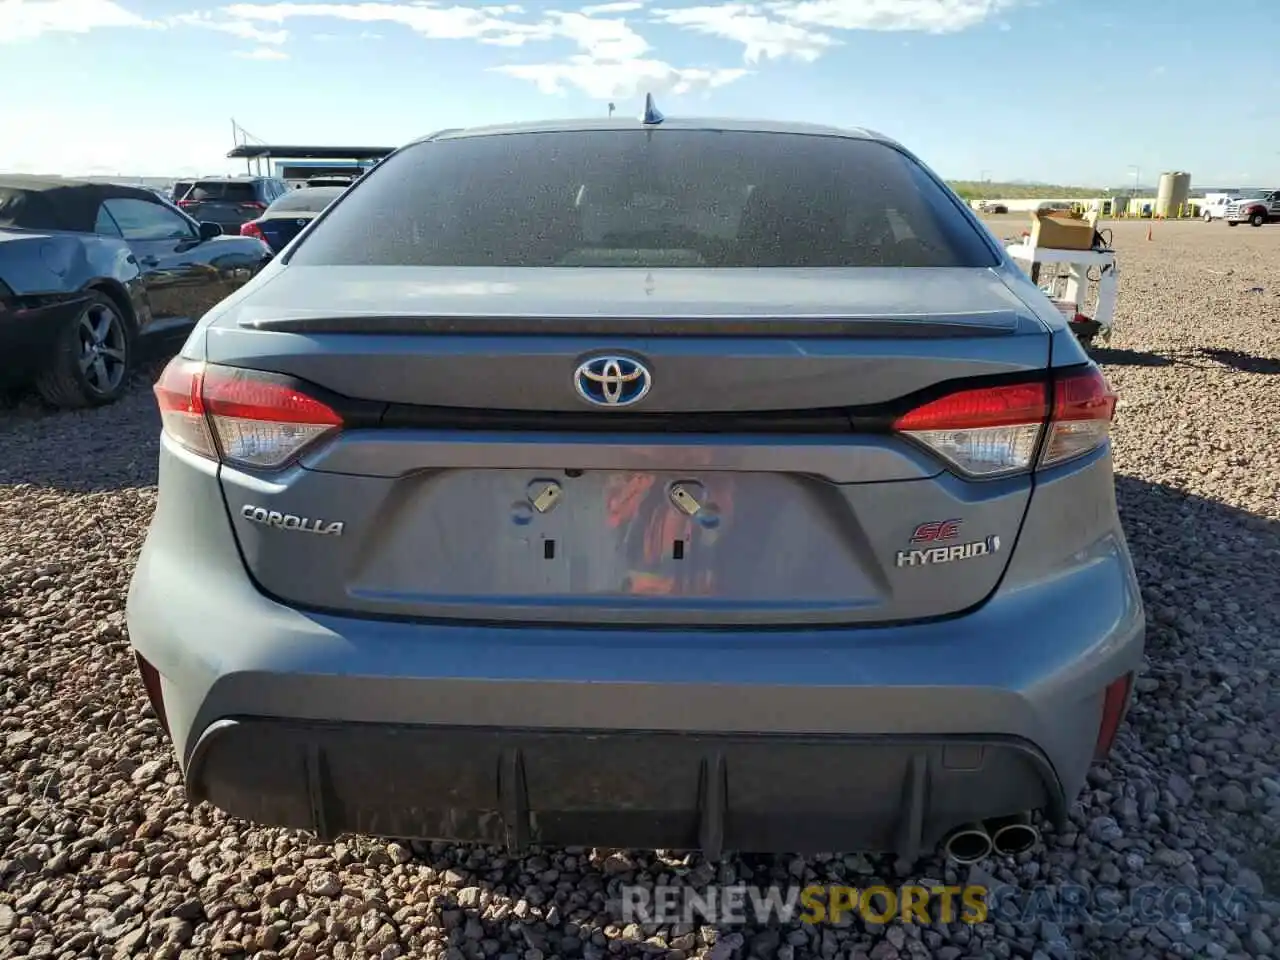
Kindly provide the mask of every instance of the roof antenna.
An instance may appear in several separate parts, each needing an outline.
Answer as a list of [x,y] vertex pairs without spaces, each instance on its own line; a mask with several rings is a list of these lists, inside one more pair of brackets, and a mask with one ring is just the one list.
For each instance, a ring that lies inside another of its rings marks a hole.
[[663,115],[656,107],[652,93],[647,93],[646,98],[644,114],[642,120],[645,125],[657,125],[662,123],[665,118]]

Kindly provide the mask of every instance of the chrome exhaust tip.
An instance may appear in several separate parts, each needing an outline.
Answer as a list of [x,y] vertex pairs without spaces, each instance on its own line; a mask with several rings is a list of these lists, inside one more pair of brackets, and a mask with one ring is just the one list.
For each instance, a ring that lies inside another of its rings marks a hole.
[[994,852],[1000,855],[1016,855],[1031,849],[1040,842],[1040,831],[1032,824],[1029,812],[989,821],[986,824]]
[[950,832],[943,840],[942,849],[946,856],[955,863],[968,865],[979,862],[989,856],[993,850],[992,838],[983,824],[975,822],[963,825]]

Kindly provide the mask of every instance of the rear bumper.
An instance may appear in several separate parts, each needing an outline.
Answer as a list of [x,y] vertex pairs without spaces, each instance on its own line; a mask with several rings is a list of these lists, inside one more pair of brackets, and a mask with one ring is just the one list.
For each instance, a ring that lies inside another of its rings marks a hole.
[[70,323],[83,307],[85,296],[72,296],[43,306],[18,310],[0,308],[0,384],[11,385],[23,383],[42,372],[51,361],[60,335],[66,324]]
[[[159,699],[191,796],[257,822],[315,830],[492,842],[805,852],[838,849],[892,849],[910,857],[962,822],[1038,808],[1058,818],[1084,785],[1098,735],[1107,683],[1141,666],[1144,617],[1132,564],[1118,529],[1090,542],[1073,540],[1113,483],[1109,458],[1075,471],[1060,509],[1031,512],[1021,539],[1059,544],[1062,553],[1014,553],[1000,591],[979,609],[950,620],[885,627],[794,630],[597,629],[369,620],[298,611],[261,594],[246,574],[212,468],[162,443],[159,504],[131,586],[127,615],[132,646],[159,672]],[[1055,479],[1046,477],[1035,496],[1055,498]]]
[[999,814],[1042,809],[1061,822],[1066,802],[1053,768],[1039,750],[1014,738],[878,736],[742,736],[600,730],[526,730],[378,724],[341,724],[241,718],[219,721],[207,729],[192,752],[187,773],[192,796],[248,820],[314,830],[325,839],[349,832],[474,841],[523,849],[528,843],[673,849],[815,852],[827,850],[894,850],[911,857],[935,844],[956,824]]

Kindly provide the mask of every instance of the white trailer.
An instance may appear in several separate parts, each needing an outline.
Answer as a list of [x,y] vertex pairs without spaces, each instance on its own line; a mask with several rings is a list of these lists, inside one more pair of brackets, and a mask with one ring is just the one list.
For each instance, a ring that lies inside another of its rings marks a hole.
[[[1026,265],[1033,282],[1039,283],[1040,264],[1053,264],[1056,272],[1062,264],[1066,264],[1065,292],[1057,297],[1052,289],[1046,291],[1062,311],[1075,331],[1078,339],[1088,348],[1098,336],[1105,343],[1110,339],[1116,302],[1119,272],[1114,250],[1107,248],[1088,250],[1073,250],[1030,246],[1028,240],[1007,246],[1007,251],[1013,258]],[[1096,290],[1096,303],[1092,317],[1084,313],[1091,287]]]

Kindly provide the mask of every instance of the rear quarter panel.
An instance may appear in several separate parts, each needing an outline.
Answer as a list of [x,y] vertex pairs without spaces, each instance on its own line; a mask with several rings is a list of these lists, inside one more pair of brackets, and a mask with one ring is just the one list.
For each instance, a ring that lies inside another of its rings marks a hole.
[[92,287],[107,288],[129,304],[140,329],[151,320],[140,268],[127,244],[123,240],[95,235],[53,231],[43,232],[15,230],[0,230],[0,277],[18,296],[49,297],[77,295]]
[[109,279],[124,285],[141,278],[141,272],[127,244],[120,240],[88,234],[15,230],[0,230],[0,275],[16,294],[26,296],[47,295],[78,291],[96,280]]

